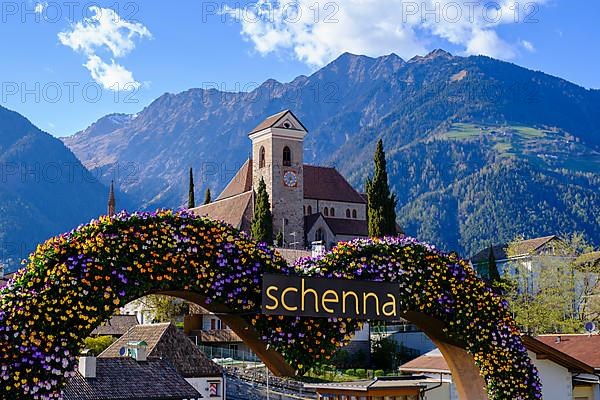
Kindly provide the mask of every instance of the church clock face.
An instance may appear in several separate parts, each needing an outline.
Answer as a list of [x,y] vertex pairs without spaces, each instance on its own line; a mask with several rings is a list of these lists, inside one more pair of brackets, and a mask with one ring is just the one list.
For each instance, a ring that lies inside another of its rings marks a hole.
[[292,171],[286,171],[284,174],[283,179],[285,186],[290,187],[296,187],[298,182],[296,174]]

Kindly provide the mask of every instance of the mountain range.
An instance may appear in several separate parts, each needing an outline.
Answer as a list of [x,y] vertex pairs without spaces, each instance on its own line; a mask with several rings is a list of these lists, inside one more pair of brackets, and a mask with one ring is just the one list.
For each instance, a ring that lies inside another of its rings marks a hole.
[[37,244],[54,235],[70,230],[80,224],[105,213],[108,189],[91,174],[61,141],[35,127],[31,122],[16,112],[0,107],[0,264],[4,265],[7,271],[13,270],[19,266],[22,259],[27,257]]
[[185,204],[187,193],[186,171],[191,165],[197,173],[197,187],[218,193],[246,159],[251,145],[246,133],[267,116],[289,107],[309,129],[304,149],[307,163],[335,166],[360,190],[372,168],[372,153],[377,139],[382,138],[387,151],[391,185],[398,196],[398,220],[406,232],[447,250],[454,249],[468,255],[493,242],[508,241],[518,235],[533,236],[582,230],[590,241],[600,243],[600,91],[585,89],[562,79],[483,56],[457,57],[439,49],[425,56],[406,61],[393,54],[377,58],[346,54],[309,76],[300,76],[285,84],[270,79],[251,92],[231,93],[200,89],[163,95],[135,115],[109,115],[63,141],[105,184],[112,179],[140,208],[175,207]]
[[[198,88],[161,96],[135,115],[113,114],[101,118],[86,129],[62,140],[94,177],[106,186],[113,179],[119,190],[118,203],[131,208],[150,209],[161,207],[177,208],[187,203],[187,168],[194,167],[198,199],[206,187],[218,194],[248,157],[251,144],[246,134],[266,117],[289,107],[309,130],[305,143],[305,162],[336,167],[360,191],[372,169],[372,156],[376,141],[381,138],[386,149],[391,187],[398,197],[398,221],[406,233],[467,256],[486,246],[522,235],[529,237],[580,230],[593,243],[600,244],[600,91],[586,89],[559,78],[483,56],[460,57],[438,50],[406,61],[393,54],[376,58],[346,53],[309,76],[300,76],[285,84],[271,79],[249,92],[232,93]],[[50,189],[42,196],[51,198],[56,190]],[[96,191],[106,190],[100,183]]]

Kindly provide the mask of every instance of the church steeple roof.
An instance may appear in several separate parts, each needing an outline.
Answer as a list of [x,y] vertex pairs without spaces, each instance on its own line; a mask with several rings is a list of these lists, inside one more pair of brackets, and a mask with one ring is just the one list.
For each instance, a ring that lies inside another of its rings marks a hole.
[[115,212],[115,208],[116,204],[114,190],[114,181],[111,181],[108,203],[108,208],[107,212],[108,216],[114,216]]
[[[253,129],[250,131],[249,135],[259,132],[266,129],[271,128],[277,125],[285,116],[290,115],[304,131],[307,131],[306,127],[301,123],[299,119],[295,116],[291,110],[286,109],[268,117],[259,124]],[[288,129],[292,129],[294,128],[289,128],[285,127]],[[295,129],[298,130],[298,128]]]

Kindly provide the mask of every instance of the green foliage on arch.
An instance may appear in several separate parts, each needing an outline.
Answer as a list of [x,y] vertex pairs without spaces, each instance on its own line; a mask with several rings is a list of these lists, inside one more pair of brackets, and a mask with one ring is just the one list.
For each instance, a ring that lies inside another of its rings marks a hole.
[[345,344],[359,323],[351,320],[315,318],[272,317],[260,315],[261,277],[263,272],[398,282],[408,311],[422,312],[444,322],[448,336],[461,342],[474,357],[486,381],[491,399],[533,399],[542,397],[537,372],[528,357],[506,304],[481,281],[464,261],[409,238],[391,238],[354,241],[340,245],[322,257],[301,259],[292,267],[264,244],[256,243],[227,225],[181,212],[161,211],[155,213],[120,214],[112,218],[105,217],[43,243],[30,257],[27,265],[0,293],[0,393],[8,399],[60,399],[60,388],[76,371],[76,356],[89,333],[121,306],[148,293],[160,291],[188,291],[200,293],[208,302],[220,303],[239,313],[244,313],[262,338],[278,351],[300,372],[329,358],[336,348]]

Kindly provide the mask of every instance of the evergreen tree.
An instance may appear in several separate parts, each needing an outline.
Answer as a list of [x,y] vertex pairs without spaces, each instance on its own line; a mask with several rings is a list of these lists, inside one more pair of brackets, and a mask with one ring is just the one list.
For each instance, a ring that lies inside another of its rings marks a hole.
[[264,180],[261,177],[256,194],[254,213],[254,217],[251,226],[251,234],[252,238],[260,242],[265,242],[272,245],[273,235],[273,221],[270,207],[269,198]]
[[496,264],[496,260],[493,251],[493,247],[494,246],[490,245],[488,259],[488,275],[491,282],[499,282],[501,279],[499,271]]
[[212,201],[210,188],[207,188],[205,194],[205,198],[204,203],[205,205],[211,203]]
[[193,174],[193,170],[190,166],[189,173],[189,183],[188,204],[188,209],[194,208],[195,206],[194,184]]
[[283,235],[281,231],[278,231],[278,232],[275,238],[275,245],[278,246],[283,246]]
[[386,165],[385,153],[384,153],[382,140],[380,139],[377,144],[374,159],[374,174],[373,178],[367,180],[366,185],[368,200],[368,217],[369,235],[372,237],[382,237],[388,235],[396,235],[396,214],[395,209],[397,201],[395,194],[390,193]]

